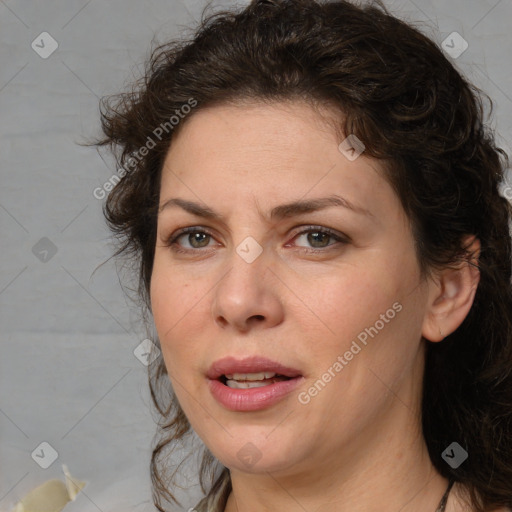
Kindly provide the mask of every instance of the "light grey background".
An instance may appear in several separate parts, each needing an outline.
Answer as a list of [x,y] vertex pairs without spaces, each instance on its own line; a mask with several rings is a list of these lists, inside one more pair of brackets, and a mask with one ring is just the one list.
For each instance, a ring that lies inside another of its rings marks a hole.
[[[132,353],[145,337],[136,309],[122,293],[113,260],[98,268],[113,251],[101,212],[102,202],[93,196],[93,190],[107,181],[116,171],[111,161],[104,162],[95,151],[76,144],[99,133],[98,101],[101,96],[117,92],[141,70],[154,34],[161,41],[183,34],[187,26],[194,26],[205,3],[201,0],[102,1],[98,0],[0,0],[0,216],[1,238],[0,296],[1,353],[0,362],[0,510],[9,510],[27,491],[51,478],[62,478],[61,463],[66,464],[74,476],[89,483],[68,511],[152,511],[149,474],[150,445],[155,429],[150,412],[145,367]],[[502,146],[509,154],[512,129],[512,75],[510,63],[512,0],[398,0],[385,2],[394,13],[417,22],[419,27],[440,44],[455,30],[469,43],[469,48],[455,61],[459,68],[494,99],[496,111],[492,122]],[[47,442],[58,452],[58,459],[47,469],[40,468],[30,455],[43,442]],[[44,60],[30,45],[46,31],[59,43],[56,51]],[[192,488],[183,510],[194,505],[198,496],[197,486]],[[56,253],[44,253],[47,242],[38,242],[46,236],[56,248]],[[236,4],[212,2],[214,8]]]

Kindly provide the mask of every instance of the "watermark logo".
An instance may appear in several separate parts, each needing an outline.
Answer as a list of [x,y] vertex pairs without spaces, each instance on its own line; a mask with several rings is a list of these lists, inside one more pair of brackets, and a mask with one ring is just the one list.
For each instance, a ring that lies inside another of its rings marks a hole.
[[355,161],[365,150],[365,145],[356,135],[352,134],[339,144],[338,148],[341,153],[350,161]]
[[49,261],[57,253],[58,249],[56,245],[52,241],[46,237],[42,237],[32,248],[32,252],[41,262],[45,263]]
[[149,339],[145,339],[135,348],[133,352],[135,356],[144,366],[148,366],[151,364],[160,356],[161,352],[160,350],[153,341]]
[[456,442],[452,442],[442,453],[441,456],[453,469],[457,469],[468,457],[468,453],[461,445]]
[[385,313],[380,315],[379,320],[376,321],[373,326],[366,328],[357,335],[357,340],[353,340],[349,350],[342,355],[338,356],[336,361],[325,371],[317,381],[305,391],[300,392],[298,396],[298,400],[302,405],[306,405],[326,387],[328,383],[332,381],[350,362],[354,357],[361,352],[362,348],[367,345],[369,336],[373,339],[403,308],[399,302],[395,302]]
[[93,196],[99,200],[103,200],[108,194],[106,193],[112,191],[115,186],[119,183],[124,176],[126,176],[127,172],[124,168],[119,168],[116,174],[112,175],[101,187],[96,187],[93,191]]
[[461,55],[468,49],[469,45],[467,41],[457,32],[453,31],[442,43],[442,47],[444,51],[454,59],[457,59]]
[[42,32],[32,41],[31,46],[34,51],[43,59],[49,58],[55,51],[59,46],[57,41],[47,32]]
[[246,238],[237,246],[236,251],[238,255],[248,263],[252,263],[254,261],[260,256],[263,251],[262,247],[254,238],[250,236]]
[[262,454],[260,450],[252,443],[248,441],[237,453],[237,457],[247,468],[251,468],[262,458]]
[[512,203],[512,186],[508,185],[507,185],[501,189],[501,195],[511,203]]
[[31,454],[32,459],[43,469],[47,469],[57,460],[58,456],[58,452],[47,442],[41,442]]
[[510,203],[512,204],[512,168],[507,168],[504,172],[504,176],[503,180],[499,183],[499,194],[503,197]]
[[154,136],[148,136],[145,144],[136,151],[132,153],[129,163],[130,167],[134,165],[149,153],[149,151],[155,147],[157,142],[154,140],[161,141],[165,135],[169,134],[192,110],[199,103],[194,98],[190,98],[187,102],[180,107],[180,109],[175,110],[175,115],[172,115],[168,120],[163,122],[153,130],[152,135]]
[[194,98],[190,98],[187,103],[182,105],[179,109],[175,110],[175,115],[171,116],[168,120],[163,122],[152,131],[153,136],[148,136],[145,143],[137,150],[130,154],[130,157],[126,163],[128,169],[122,168],[118,169],[116,174],[112,175],[102,186],[96,187],[93,191],[93,195],[96,199],[101,200],[105,199],[110,191],[131,171],[136,167],[137,163],[147,156],[152,149],[156,147],[157,143],[162,140],[165,134],[169,134],[180,122],[185,116],[191,112],[193,107],[197,106],[198,102]]

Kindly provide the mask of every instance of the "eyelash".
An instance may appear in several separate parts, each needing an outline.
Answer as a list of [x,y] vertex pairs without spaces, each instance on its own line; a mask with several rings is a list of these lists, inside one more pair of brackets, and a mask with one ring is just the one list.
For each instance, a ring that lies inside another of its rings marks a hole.
[[[188,253],[200,251],[202,249],[185,249],[177,244],[178,239],[184,235],[192,233],[198,233],[205,234],[213,238],[214,238],[213,234],[203,228],[193,226],[179,230],[176,234],[171,236],[165,243],[165,246],[170,248],[177,253]],[[312,233],[318,233],[325,234],[339,243],[345,244],[349,243],[349,238],[341,235],[328,228],[310,225],[304,230],[299,232],[294,235],[293,239],[305,234]],[[310,253],[317,253],[324,252],[337,244],[330,244],[323,248],[312,248],[300,247],[297,249]]]

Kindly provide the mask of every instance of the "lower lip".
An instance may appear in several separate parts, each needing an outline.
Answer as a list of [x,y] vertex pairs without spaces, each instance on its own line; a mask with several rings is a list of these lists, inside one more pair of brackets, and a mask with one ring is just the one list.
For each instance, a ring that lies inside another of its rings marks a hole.
[[237,389],[228,387],[218,380],[207,379],[210,391],[214,398],[224,407],[232,411],[244,412],[261,410],[269,407],[280,401],[287,395],[291,393],[302,381],[304,377],[296,377],[291,379],[274,383],[261,387],[246,389]]

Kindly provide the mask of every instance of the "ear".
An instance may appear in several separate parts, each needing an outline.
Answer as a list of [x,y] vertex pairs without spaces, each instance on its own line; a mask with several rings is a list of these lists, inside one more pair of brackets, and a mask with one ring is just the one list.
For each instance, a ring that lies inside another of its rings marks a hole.
[[480,272],[478,267],[481,245],[479,240],[473,235],[467,235],[464,239],[463,243],[468,245],[469,257],[456,268],[448,268],[439,272],[435,278],[429,281],[429,290],[422,330],[422,336],[428,340],[435,342],[441,341],[460,326],[468,314],[473,302],[480,279]]

